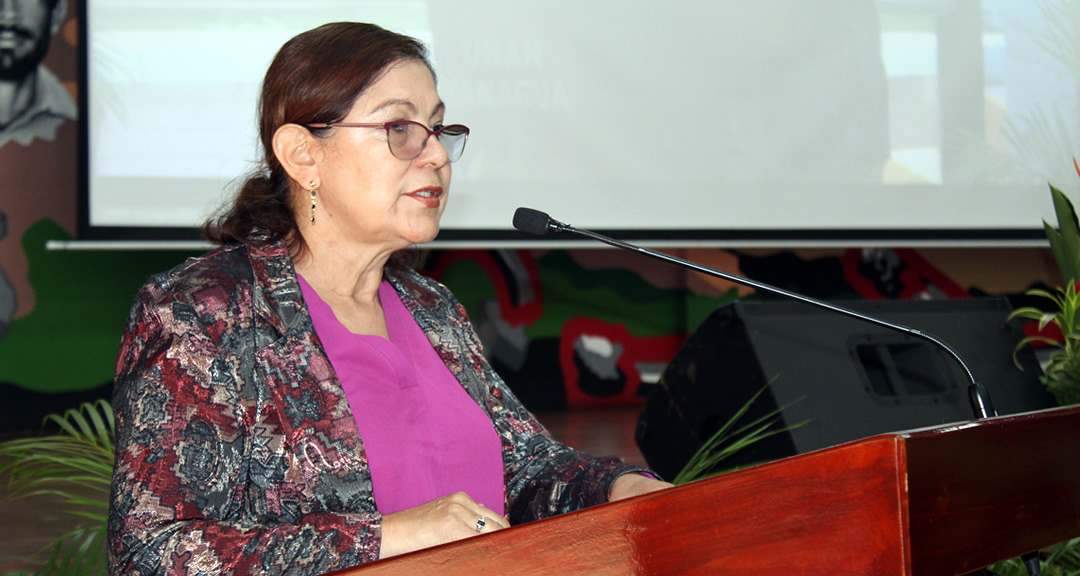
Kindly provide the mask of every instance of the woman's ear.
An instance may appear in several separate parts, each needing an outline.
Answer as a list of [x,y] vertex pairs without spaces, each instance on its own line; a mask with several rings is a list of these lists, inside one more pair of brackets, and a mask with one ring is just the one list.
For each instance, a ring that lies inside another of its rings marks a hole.
[[304,128],[296,124],[286,124],[277,129],[272,139],[273,151],[274,155],[292,180],[303,183],[318,181],[318,167],[314,157],[315,149],[320,143]]

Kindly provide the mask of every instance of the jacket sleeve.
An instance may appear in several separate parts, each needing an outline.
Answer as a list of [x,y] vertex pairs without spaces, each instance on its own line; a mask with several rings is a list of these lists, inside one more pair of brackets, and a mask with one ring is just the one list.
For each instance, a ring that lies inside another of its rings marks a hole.
[[595,457],[555,441],[533,415],[527,411],[494,372],[490,371],[496,428],[503,437],[508,510],[511,521],[517,523],[541,519],[609,502],[611,488],[617,478],[628,473],[643,472],[656,475],[643,468],[628,464],[615,456]]
[[289,438],[277,433],[274,420],[281,417],[245,380],[243,363],[228,352],[227,338],[242,338],[242,334],[215,333],[220,328],[205,310],[148,284],[136,300],[120,347],[113,403],[117,418],[117,443],[108,532],[110,574],[318,574],[378,559],[381,519],[378,513],[340,513],[312,496],[306,479],[290,461]]
[[481,343],[468,319],[466,311],[447,289],[438,285],[444,295],[451,303],[451,321],[458,329],[466,350],[462,368],[467,375],[466,380],[475,377],[479,379],[490,415],[502,440],[508,512],[512,524],[541,519],[607,502],[610,496],[611,486],[618,477],[626,473],[643,472],[656,476],[653,472],[624,462],[616,457],[594,457],[555,441],[548,432],[514,395],[484,357]]

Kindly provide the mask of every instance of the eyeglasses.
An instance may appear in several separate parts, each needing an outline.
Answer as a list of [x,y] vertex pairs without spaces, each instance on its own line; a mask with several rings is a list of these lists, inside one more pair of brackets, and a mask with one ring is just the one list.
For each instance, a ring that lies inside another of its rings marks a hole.
[[357,123],[324,123],[306,124],[310,128],[326,128],[335,127],[358,128],[381,128],[386,131],[389,150],[396,158],[407,161],[413,160],[422,153],[430,136],[435,136],[446,150],[449,162],[455,162],[461,157],[470,131],[466,126],[458,124],[437,127],[434,131],[415,121],[400,120],[391,122],[377,124]]

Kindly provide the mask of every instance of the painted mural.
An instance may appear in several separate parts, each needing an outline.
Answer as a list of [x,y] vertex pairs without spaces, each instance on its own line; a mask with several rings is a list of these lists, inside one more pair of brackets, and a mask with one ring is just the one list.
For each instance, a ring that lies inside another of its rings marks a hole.
[[13,0],[5,3],[0,15],[0,339],[15,318],[24,315],[34,306],[35,295],[26,280],[28,263],[17,244],[31,225],[43,219],[51,219],[70,234],[74,234],[76,215],[76,107],[74,99],[77,92],[76,73],[77,23],[67,16],[71,7],[67,0]]
[[[488,358],[527,405],[535,411],[641,405],[662,371],[697,325],[714,309],[736,299],[768,298],[732,284],[690,273],[628,253],[603,249],[579,250],[432,251],[421,269],[451,287],[469,312],[483,340]],[[38,297],[31,313],[15,319],[0,348],[0,404],[5,428],[33,428],[45,413],[62,409],[88,397],[108,397],[116,350],[131,301],[147,276],[175,265],[192,254],[169,251],[48,251],[45,241],[71,237],[53,221],[44,218],[29,228],[20,240],[29,265],[27,279]],[[964,298],[970,293],[912,250],[849,250],[807,259],[790,252],[747,254],[721,250],[683,250],[673,254],[823,299]]]
[[[43,286],[31,285],[28,254],[23,247],[35,225],[50,227],[56,235],[69,237],[74,234],[76,225],[77,95],[76,51],[78,46],[78,25],[71,15],[77,12],[76,0],[8,0],[0,11],[0,350],[7,350],[22,337],[19,327],[35,308]],[[25,403],[12,379],[0,376],[0,417],[17,426]],[[26,365],[53,366],[62,363],[47,340],[40,341],[30,357],[0,359],[0,371],[10,371]]]

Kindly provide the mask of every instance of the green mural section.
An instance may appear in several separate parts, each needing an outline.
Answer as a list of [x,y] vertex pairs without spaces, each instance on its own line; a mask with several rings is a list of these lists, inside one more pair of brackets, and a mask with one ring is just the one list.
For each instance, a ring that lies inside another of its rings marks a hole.
[[[565,323],[572,318],[585,316],[625,325],[629,331],[639,337],[659,336],[691,332],[717,307],[738,299],[735,288],[720,297],[695,294],[683,289],[661,289],[628,269],[587,269],[578,264],[566,250],[553,250],[545,253],[535,261],[540,279],[543,313],[539,320],[525,329],[530,340],[559,337]],[[484,269],[473,261],[462,259],[447,267],[441,279],[455,294],[472,315],[484,300],[496,300],[496,292]]]
[[716,307],[735,299],[736,291],[732,290],[722,298],[697,295],[682,289],[659,289],[632,271],[620,269],[587,270],[577,264],[567,251],[551,251],[537,261],[545,298],[544,316],[531,330],[530,337],[557,336],[566,320],[583,315],[604,319],[608,322],[626,325],[628,331],[639,337],[645,337],[684,333],[692,330]]
[[116,251],[46,250],[48,240],[71,240],[70,236],[51,220],[42,220],[30,228],[21,239],[29,264],[28,279],[36,294],[36,303],[31,313],[14,321],[6,338],[0,342],[0,380],[39,392],[66,392],[93,388],[112,381],[121,336],[134,296],[150,275],[170,268],[192,254],[178,251]]
[[475,260],[461,259],[448,266],[439,280],[450,289],[474,321],[483,302],[497,300],[496,290],[486,271]]

